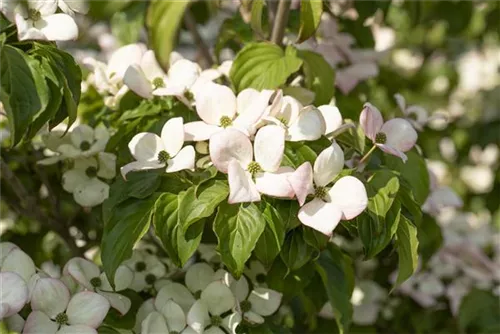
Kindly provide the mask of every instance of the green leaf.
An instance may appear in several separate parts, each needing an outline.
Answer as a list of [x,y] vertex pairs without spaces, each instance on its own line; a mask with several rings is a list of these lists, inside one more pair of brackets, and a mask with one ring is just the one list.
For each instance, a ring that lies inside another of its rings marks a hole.
[[306,242],[304,239],[303,232],[301,228],[296,228],[288,234],[285,240],[280,256],[283,261],[289,269],[291,271],[297,270],[303,266],[310,261],[314,254],[316,250],[308,244]]
[[288,166],[296,168],[308,160],[313,165],[317,156],[316,152],[308,145],[303,142],[285,142],[285,149],[282,164]]
[[26,55],[23,51],[8,45],[4,45],[1,50],[0,77],[1,86],[0,99],[7,113],[7,117],[12,139],[12,147],[20,142],[30,125],[34,116],[45,109],[49,98],[49,92],[44,78],[38,62],[34,59]]
[[330,238],[322,233],[304,225],[303,228],[303,237],[305,242],[312,247],[317,250],[323,250],[326,246]]
[[391,207],[398,192],[399,188],[399,179],[395,174],[387,170],[379,170],[372,175],[368,181],[367,187],[368,201],[368,211],[375,217],[384,218]]
[[338,328],[340,333],[344,333],[344,331],[348,331],[352,316],[352,306],[350,302],[351,295],[354,288],[354,272],[352,259],[343,253],[338,247],[329,242],[327,250],[322,252],[316,264],[316,270],[320,276],[327,293],[330,302],[332,306]]
[[267,274],[266,281],[269,287],[284,294],[285,296],[290,297],[297,295],[309,284],[315,273],[314,263],[312,261],[304,265],[298,270],[290,272],[287,266],[283,262],[280,257],[277,257]]
[[206,218],[212,215],[217,207],[229,194],[229,188],[226,182],[219,180],[211,180],[198,186],[194,186],[188,189],[184,195],[182,200],[179,204],[178,214],[181,225],[184,231],[186,231],[193,224],[201,219]]
[[384,155],[385,163],[387,167],[400,172],[402,177],[408,182],[414,199],[418,204],[422,205],[428,196],[430,183],[429,180],[429,176],[426,164],[424,158],[414,149],[406,153],[408,160],[405,164],[400,158],[389,155]]
[[397,279],[393,290],[411,276],[416,270],[418,263],[418,249],[417,228],[403,215],[401,214],[398,228],[396,233],[397,241],[397,249],[399,260],[399,266]]
[[222,203],[220,207],[213,225],[213,229],[218,239],[218,246],[223,262],[237,279],[242,275],[244,269],[245,263],[249,258],[256,245],[257,241],[264,230],[266,225],[266,221],[256,204],[251,203],[236,205],[231,205],[227,203]]
[[124,45],[135,43],[139,40],[141,31],[144,24],[144,13],[146,9],[146,2],[132,2],[130,6],[123,11],[118,11],[111,17],[111,32],[123,46]]
[[267,89],[274,89],[279,87],[284,84],[290,75],[298,71],[302,64],[302,60],[297,57],[297,51],[293,46],[288,46],[284,52],[279,46],[266,42],[260,43],[251,43],[245,46],[237,55],[233,63],[230,73],[230,79],[236,90],[238,92],[246,88],[254,88],[258,90]]
[[321,16],[323,12],[323,5],[321,0],[302,0],[300,3],[300,24],[299,31],[297,39],[297,43],[300,43],[306,40],[313,35],[318,27],[321,20]]
[[169,56],[172,50],[174,49],[176,36],[189,1],[184,0],[174,1],[170,1],[154,0],[149,6],[146,18],[146,26],[148,30],[151,45],[160,64],[165,68],[167,68],[169,64]]
[[231,17],[226,19],[222,24],[219,30],[219,33],[216,40],[214,50],[216,58],[220,63],[220,55],[221,51],[225,48],[229,48],[236,53],[247,43],[253,41],[253,37],[254,33],[250,25],[249,25],[244,21],[239,13]]
[[[411,216],[412,220],[417,226],[421,224],[422,218],[422,212],[421,205],[416,202],[414,198],[414,194],[411,186],[404,178],[400,177],[400,187],[397,198],[399,199],[402,205],[408,212]],[[409,217],[409,215],[406,216]]]
[[264,230],[257,242],[254,252],[255,256],[267,267],[270,267],[274,260],[281,250],[283,244],[286,231],[286,221],[279,211],[268,202],[264,200],[261,203],[261,208],[263,216],[266,221],[266,225]]
[[419,246],[419,250],[418,252],[424,264],[438,251],[442,244],[443,240],[441,229],[437,222],[435,218],[429,215],[425,214],[423,223],[417,226]]
[[335,91],[334,81],[335,83],[335,72],[322,55],[311,51],[303,50],[299,50],[298,55],[303,61],[303,68],[305,79],[305,86],[315,93],[315,97],[314,104],[317,106],[328,104],[334,95]]
[[251,17],[251,21],[250,23],[252,28],[255,32],[261,36],[264,36],[264,33],[262,29],[262,18],[263,10],[265,5],[265,1],[263,0],[255,0],[252,2]]
[[140,295],[136,291],[129,289],[117,292],[115,292],[126,297],[130,299],[131,303],[131,306],[129,310],[126,314],[122,315],[114,308],[110,308],[103,322],[104,326],[105,325],[111,326],[115,328],[127,329],[131,329],[134,327],[136,320],[136,315],[139,308],[142,305],[143,301]]
[[474,333],[497,333],[500,328],[500,301],[498,297],[493,295],[489,292],[476,289],[472,289],[463,299],[460,306],[458,317],[458,322],[461,332]]
[[116,270],[123,261],[131,257],[133,247],[138,240],[146,233],[149,227],[152,209],[158,196],[152,196],[146,199],[138,200],[135,199],[123,202],[116,209],[110,219],[106,224],[104,230],[104,234],[101,243],[101,257],[104,270],[110,282],[114,282],[114,275]]
[[189,259],[196,250],[201,240],[205,220],[203,219],[194,224],[185,232],[183,231],[181,221],[179,217],[179,208],[184,200],[187,192],[182,192],[178,194],[163,193],[155,203],[153,219],[156,235],[160,238],[171,260],[179,267],[183,266]]

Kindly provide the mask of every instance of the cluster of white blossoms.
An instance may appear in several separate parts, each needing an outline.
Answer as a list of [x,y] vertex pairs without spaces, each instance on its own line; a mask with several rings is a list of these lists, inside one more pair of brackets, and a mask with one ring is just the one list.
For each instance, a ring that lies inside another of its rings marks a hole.
[[[2,283],[0,310],[0,321],[4,321],[10,331],[26,333],[96,333],[111,307],[123,316],[130,310],[131,300],[119,292],[130,289],[152,295],[138,308],[134,329],[136,333],[224,333],[221,328],[234,334],[238,325],[243,323],[251,326],[264,323],[265,317],[275,314],[281,303],[282,294],[268,288],[256,277],[266,271],[261,266],[256,269],[254,264],[244,272],[248,275],[237,280],[224,269],[214,270],[211,264],[206,262],[190,263],[185,270],[174,272],[167,260],[154,254],[154,248],[139,244],[132,257],[121,264],[117,269],[112,287],[106,275],[95,263],[83,258],[71,258],[62,269],[46,261],[37,269],[32,259],[17,246],[9,242],[2,242],[0,246],[0,279]],[[173,273],[178,277],[184,277],[181,282],[173,280]],[[208,256],[212,247],[207,245],[207,252],[201,253]]]
[[[73,18],[75,13],[86,13],[88,9],[86,2],[82,0],[29,0],[25,1],[15,0],[4,0],[0,2],[0,10],[5,17],[11,22],[16,24],[19,40],[37,40],[60,41],[75,40],[78,36],[78,27]],[[59,8],[62,12],[58,13]]]
[[113,153],[103,152],[110,137],[108,130],[104,125],[98,125],[95,129],[85,124],[81,124],[72,128],[65,135],[65,130],[55,129],[48,133],[42,135],[42,140],[46,148],[45,153],[51,157],[38,161],[39,164],[48,165],[56,163],[60,161],[65,161],[69,167],[63,174],[62,179],[62,183],[63,187],[67,192],[72,193],[75,200],[78,204],[84,207],[92,207],[101,204],[109,195],[109,184],[105,182],[114,178],[116,174],[116,157]]

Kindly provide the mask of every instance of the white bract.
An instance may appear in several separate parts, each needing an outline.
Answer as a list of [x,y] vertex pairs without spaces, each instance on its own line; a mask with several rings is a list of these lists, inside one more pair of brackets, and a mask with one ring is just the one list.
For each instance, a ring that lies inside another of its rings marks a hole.
[[106,315],[109,309],[110,305],[106,298],[96,293],[89,291],[84,291],[71,296],[69,290],[60,280],[53,278],[40,278],[35,284],[32,292],[31,303],[32,311],[26,320],[23,333],[29,334],[34,333],[96,333],[96,328],[100,326]]
[[[259,129],[256,135],[253,147],[249,138],[243,133],[235,129],[226,129],[215,134],[211,137],[209,150],[212,161],[218,170],[228,174],[230,191],[228,202],[234,203],[261,201],[260,193],[281,198],[293,198],[294,193],[285,177],[294,170],[288,167],[280,167],[284,151],[285,130],[277,125],[268,125]],[[255,153],[255,162],[253,159]]]
[[214,83],[207,83],[195,96],[197,114],[201,119],[201,121],[186,123],[184,127],[187,141],[204,141],[210,139],[213,134],[217,133],[226,128],[235,128],[249,136],[253,135],[257,129],[256,126],[268,106],[273,91],[267,91],[259,92],[251,88],[241,91],[237,97],[229,87]]
[[425,202],[422,207],[422,211],[432,214],[437,215],[443,208],[450,207],[460,208],[463,204],[461,199],[450,187],[439,184],[438,179],[434,172],[428,167],[429,176],[430,182],[430,192]]
[[88,2],[87,0],[58,0],[58,5],[61,10],[65,13],[74,17],[75,13],[87,14],[89,9]]
[[404,97],[400,94],[395,94],[394,97],[400,109],[404,115],[406,120],[410,122],[416,130],[422,131],[424,126],[428,123],[436,119],[440,119],[444,118],[444,115],[437,115],[429,117],[428,111],[424,108],[420,106],[416,105],[406,105],[406,101]]
[[63,187],[67,192],[72,193],[74,198],[77,203],[84,207],[92,207],[100,204],[109,197],[109,185],[98,178],[112,180],[116,174],[115,166],[117,157],[113,154],[100,151],[97,155],[97,159],[93,157],[87,158],[81,158],[75,159],[73,168],[65,172],[62,177],[62,181]]
[[415,145],[418,136],[417,133],[409,122],[401,118],[394,118],[384,123],[384,121],[380,112],[376,107],[369,103],[365,103],[363,110],[360,115],[360,124],[366,135],[375,145],[385,152],[401,158],[405,163],[407,160],[407,156],[403,153],[410,150]]
[[0,294],[0,320],[15,315],[21,310],[28,301],[29,295],[28,287],[25,280],[21,276],[14,272],[0,272],[0,281],[1,285]]
[[2,242],[0,245],[0,272],[12,272],[18,274],[27,284],[36,271],[35,265],[32,259],[23,251],[19,247],[12,243],[8,242]]
[[184,140],[184,134],[183,121],[182,117],[176,117],[167,121],[163,127],[161,133],[161,137],[153,133],[143,132],[138,134],[133,137],[128,146],[131,154],[137,160],[121,167],[121,173],[124,179],[129,172],[162,168],[166,167],[166,172],[171,173],[186,169],[193,170],[195,163],[195,152],[194,147],[190,145],[183,148]]
[[158,279],[166,275],[167,271],[165,264],[161,262],[157,256],[144,250],[134,250],[131,258],[123,262],[123,266],[127,266],[134,274],[132,283],[128,286],[135,291],[142,291],[146,289],[151,288]]
[[131,305],[130,299],[113,291],[121,291],[126,289],[132,284],[134,275],[132,271],[127,267],[123,265],[116,270],[114,281],[115,289],[112,288],[105,273],[101,271],[97,265],[83,258],[73,258],[67,262],[64,269],[64,273],[71,276],[78,284],[88,290],[93,291],[101,295],[107,299],[112,307],[119,311],[122,315],[127,313]]
[[12,0],[4,0],[0,6],[1,11],[8,19],[16,24],[19,40],[39,40],[60,41],[75,40],[78,36],[78,27],[71,16],[63,13],[56,13],[58,6],[57,0],[47,0],[41,1],[33,0],[29,0],[24,3]]
[[[340,178],[329,190],[327,187],[338,175],[342,169],[344,164],[344,155],[342,150],[336,142],[333,142],[331,146],[322,151],[317,157],[313,168],[309,162],[304,163],[292,174],[287,177],[301,206],[298,217],[303,224],[321,232],[327,235],[331,235],[333,230],[337,226],[341,219],[346,220],[352,219],[359,215],[366,207],[368,202],[367,197],[366,190],[362,182],[356,178],[351,176],[347,176]],[[314,199],[308,203],[304,204],[308,195],[314,195]]]

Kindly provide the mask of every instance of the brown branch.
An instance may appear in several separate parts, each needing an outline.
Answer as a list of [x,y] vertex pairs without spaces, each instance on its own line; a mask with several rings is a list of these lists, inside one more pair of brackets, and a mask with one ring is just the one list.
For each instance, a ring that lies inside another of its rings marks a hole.
[[210,52],[208,47],[204,41],[197,28],[197,24],[195,19],[191,12],[187,10],[184,16],[184,22],[186,26],[192,35],[193,39],[206,63],[207,67],[211,67],[214,63]]
[[276,44],[281,46],[283,41],[284,33],[285,35],[286,25],[288,20],[288,16],[291,4],[291,0],[279,0],[275,18],[272,32],[271,41]]

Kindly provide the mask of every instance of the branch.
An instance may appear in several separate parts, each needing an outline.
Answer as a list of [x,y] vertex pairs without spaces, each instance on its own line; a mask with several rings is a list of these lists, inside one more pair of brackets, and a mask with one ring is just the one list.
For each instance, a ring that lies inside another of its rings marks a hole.
[[197,24],[195,19],[189,10],[185,12],[184,18],[184,22],[191,34],[195,43],[199,49],[203,58],[207,64],[207,67],[211,67],[214,63],[208,47],[202,38],[197,28]]
[[288,19],[288,16],[291,4],[291,0],[279,0],[279,2],[274,23],[271,39],[272,42],[276,44],[281,46],[283,39]]
[[1,176],[18,198],[19,202],[15,205],[10,201],[11,206],[21,214],[31,218],[39,222],[60,235],[75,256],[82,256],[82,250],[76,245],[75,241],[71,236],[69,232],[65,227],[64,224],[54,219],[42,211],[35,197],[29,193],[22,183],[12,171],[2,157],[0,160],[0,166]]

